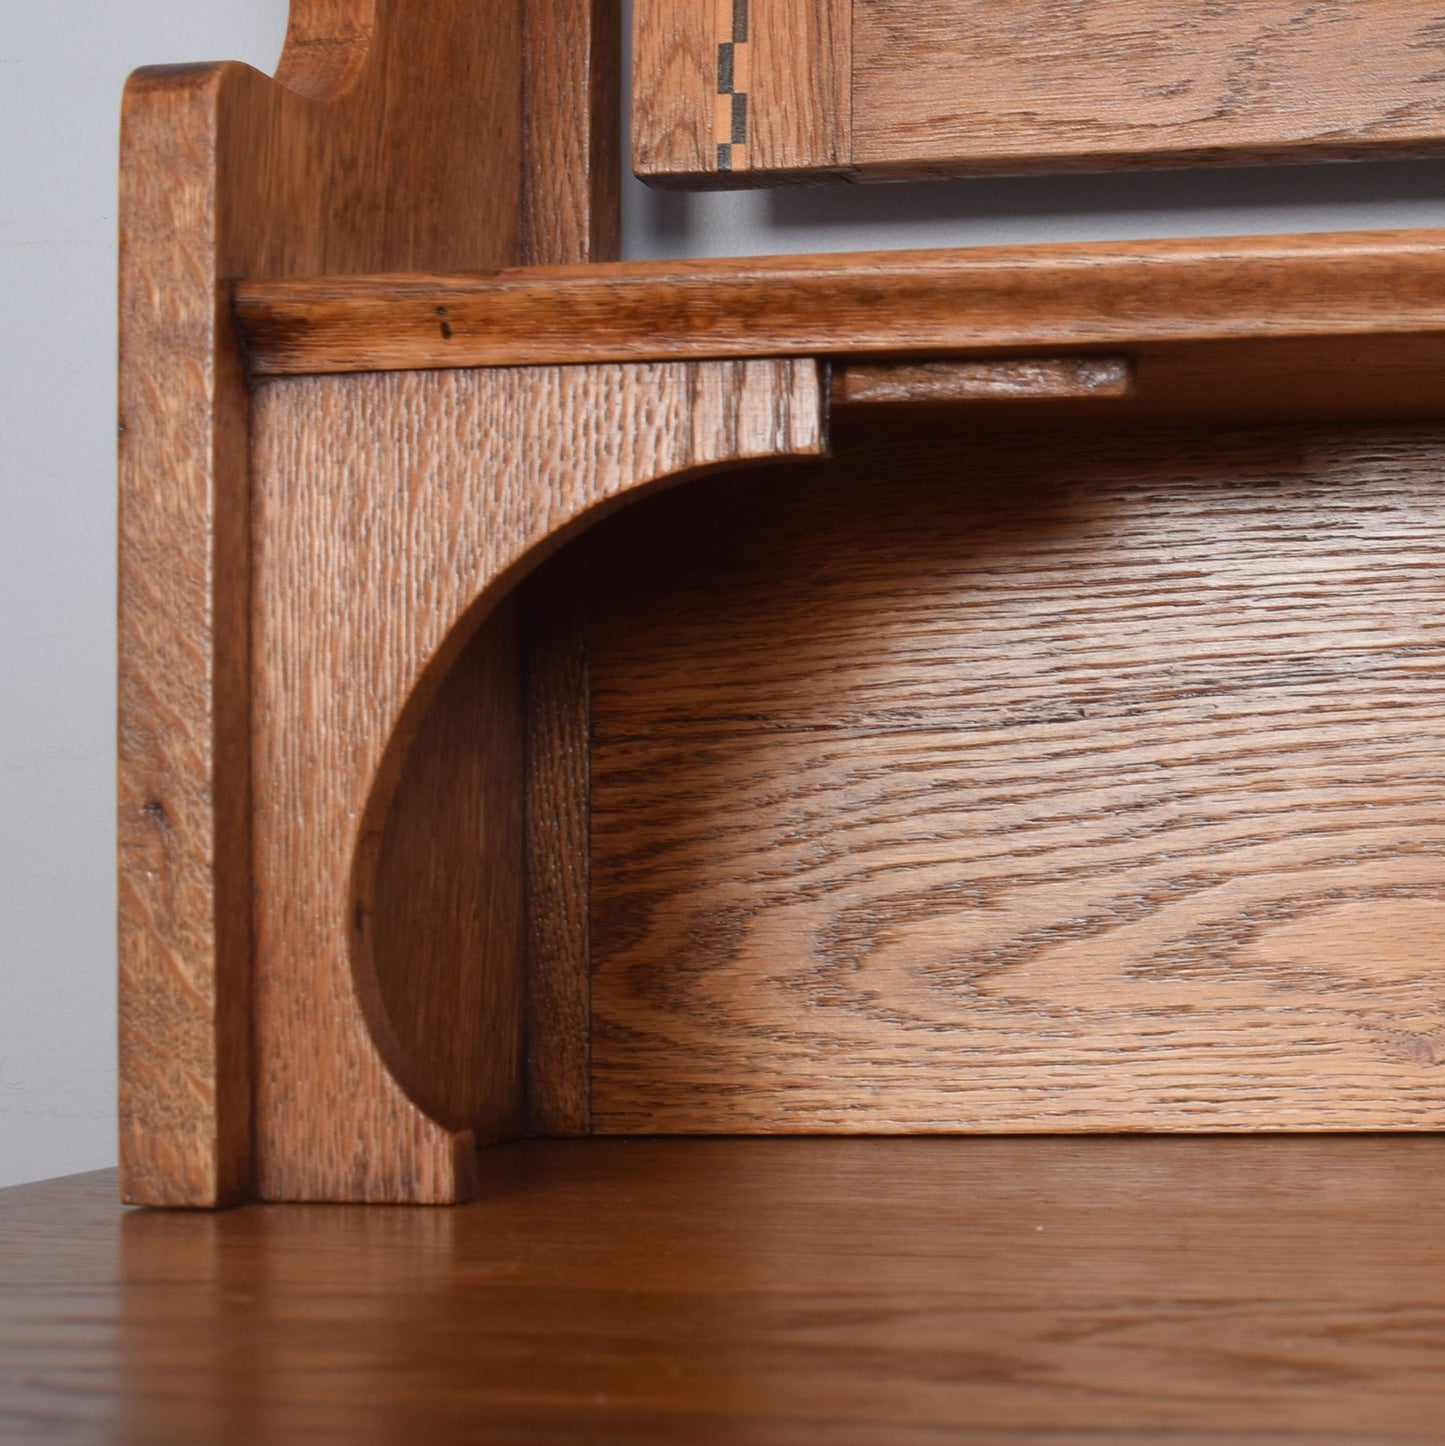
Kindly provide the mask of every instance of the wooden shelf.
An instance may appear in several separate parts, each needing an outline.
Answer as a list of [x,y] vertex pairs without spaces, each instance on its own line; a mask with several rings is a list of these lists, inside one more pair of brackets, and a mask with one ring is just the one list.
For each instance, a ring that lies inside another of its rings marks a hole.
[[1404,232],[1056,245],[529,268],[470,275],[397,274],[244,281],[235,288],[234,308],[251,372],[263,375],[634,361],[745,358],[803,355],[897,355],[1018,348],[1112,346],[1227,339],[1330,338],[1438,333],[1445,329],[1445,236],[1437,230]]
[[1445,1277],[1438,1267],[1445,1226],[1445,1152],[1434,1138],[1343,1137],[530,1142],[486,1152],[482,1198],[454,1210],[255,1206],[219,1214],[118,1212],[110,1171],[0,1193],[0,1433],[10,1440],[579,1442],[920,1443],[1381,1443],[1433,1441],[1445,1412]]

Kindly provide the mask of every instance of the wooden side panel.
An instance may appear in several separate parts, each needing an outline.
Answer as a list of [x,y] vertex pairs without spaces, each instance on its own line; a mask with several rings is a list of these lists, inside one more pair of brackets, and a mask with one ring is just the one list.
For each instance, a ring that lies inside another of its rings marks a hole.
[[122,136],[119,429],[118,802],[119,1133],[122,1196],[130,1203],[204,1206],[246,1197],[251,1166],[249,982],[250,926],[246,496],[244,392],[234,351],[227,345],[213,287],[215,106],[213,83],[203,73],[173,77],[163,86],[133,81]]
[[[610,91],[588,92],[592,66],[611,67],[610,0],[497,0],[480,10],[465,0],[295,0],[278,83],[238,64],[144,70],[131,79],[124,104],[121,195],[119,917],[122,1196],[134,1204],[205,1206],[243,1199],[251,1189],[250,930],[247,396],[227,312],[231,279],[426,267],[490,270],[526,259],[572,262],[610,253],[615,227],[614,136],[603,115]],[[544,81],[522,96],[525,66],[547,64]],[[540,145],[542,114],[553,140]]]
[[[815,365],[765,362],[401,374],[266,383],[256,394],[254,440],[254,830],[257,914],[255,1013],[261,1050],[256,1081],[257,1190],[265,1200],[429,1201],[453,1200],[468,1189],[472,1139],[450,1108],[434,1123],[410,1099],[455,1101],[456,1062],[495,1061],[468,1102],[493,1122],[514,1120],[520,1104],[515,1011],[514,902],[521,847],[498,873],[429,890],[426,907],[452,907],[461,888],[469,916],[503,921],[468,934],[465,923],[420,924],[416,978],[478,968],[486,977],[473,1012],[446,1022],[458,1038],[441,1052],[429,1044],[441,1018],[393,1015],[381,975],[383,930],[404,931],[408,914],[387,901],[385,832],[398,779],[438,688],[449,675],[465,644],[526,566],[594,509],[654,480],[737,459],[818,452],[824,399]],[[468,748],[489,756],[499,742],[504,770],[517,711],[476,698],[443,714],[444,746],[455,719],[470,719]],[[471,816],[485,834],[480,847],[457,840],[467,863],[487,865],[486,817]],[[497,956],[441,957],[442,947],[478,952],[500,942]],[[448,840],[427,845],[441,879]],[[480,736],[490,717],[501,736]],[[431,752],[444,768],[447,746]]]
[[594,538],[593,750],[593,1112],[598,1132],[644,1132],[1442,1128],[1445,1025],[1438,946],[1445,923],[1445,815],[1442,811],[1445,507],[1439,484],[1445,433],[1427,428],[1296,428],[1028,436],[956,433],[931,442],[883,431],[818,470],[768,470],[661,497]]
[[[225,311],[227,277],[421,264],[495,266],[517,258],[517,207],[496,206],[496,195],[514,193],[518,171],[518,22],[515,4],[493,6],[483,27],[460,0],[432,0],[420,26],[417,11],[387,0],[326,3],[297,3],[283,70],[296,92],[235,64],[139,72],[127,89],[123,119],[121,196],[119,930],[122,1196],[134,1204],[205,1206],[245,1198],[251,1183],[249,731],[246,394]],[[475,230],[456,226],[457,209],[486,207],[491,219]],[[384,133],[380,117],[401,112],[411,122]]]

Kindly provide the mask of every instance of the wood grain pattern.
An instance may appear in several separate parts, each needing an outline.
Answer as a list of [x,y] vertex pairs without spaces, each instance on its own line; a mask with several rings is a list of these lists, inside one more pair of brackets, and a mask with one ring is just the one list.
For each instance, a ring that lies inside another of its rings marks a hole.
[[721,187],[755,184],[803,170],[850,166],[852,147],[850,130],[853,0],[642,0],[633,0],[632,141],[635,172],[650,181],[679,177]]
[[615,260],[619,253],[621,160],[621,21],[619,0],[525,0],[523,7],[523,152],[520,259],[527,265],[554,265]]
[[502,1145],[487,1158],[494,1184],[483,1199],[452,1211],[255,1207],[213,1215],[115,1211],[110,1172],[0,1194],[0,1434],[11,1440],[499,1441],[796,1446],[1119,1446],[1414,1446],[1435,1440],[1445,1407],[1445,1277],[1438,1267],[1445,1224],[1445,1158],[1434,1138],[1246,1138],[1108,1139],[560,1141]]
[[785,0],[750,0],[748,145],[730,167],[720,169],[700,123],[707,94],[715,0],[637,0],[634,10],[633,162],[636,173],[654,184],[703,188],[819,179],[884,180],[913,177],[1439,155],[1445,145],[1445,85],[1441,79],[1442,13],[1433,0],[1335,0],[1270,0],[1202,6],[1180,0],[868,0],[864,3],[792,4]]
[[[294,15],[277,84],[240,66],[142,73],[127,96],[123,280],[121,682],[122,1105],[126,1197],[173,1205],[269,1199],[454,1200],[472,1187],[476,1141],[522,1127],[586,1128],[579,1042],[588,924],[602,920],[605,1048],[591,1055],[609,1129],[650,1119],[955,1128],[960,1122],[1438,1124],[1422,1078],[1444,1033],[1428,993],[1425,945],[1437,901],[1423,757],[1438,746],[1422,626],[1437,601],[1414,548],[1429,536],[1435,434],[1316,432],[1324,447],[1294,521],[1249,508],[1263,468],[1292,478],[1276,437],[1193,471],[1162,467],[1140,438],[1009,447],[1018,490],[1002,512],[929,462],[874,458],[866,479],[842,463],[812,528],[794,527],[799,556],[824,535],[840,542],[796,595],[723,645],[796,668],[850,668],[924,719],[894,738],[894,718],[779,725],[765,696],[748,717],[597,714],[599,756],[664,822],[613,799],[593,920],[576,919],[584,783],[575,616],[523,691],[518,622],[500,598],[586,515],[647,483],[822,446],[821,364],[945,367],[995,378],[1051,357],[1089,369],[1102,355],[1135,369],[1137,396],[1059,396],[1058,379],[1034,416],[1059,426],[1071,405],[1114,406],[1110,419],[1440,413],[1445,248],[1436,233],[508,272],[594,258],[615,244],[607,91],[609,1],[308,0]],[[879,651],[936,603],[946,618],[978,606],[936,548],[987,545],[1000,556],[1052,527],[1059,496],[1072,549],[1047,566],[1103,580],[1102,602],[1071,603],[1102,640],[1070,664],[1071,622],[1010,630],[1029,597],[983,591],[982,636],[1039,665],[994,673],[980,643],[874,676]],[[1109,625],[1137,585],[1137,616],[1188,660],[1213,656],[1173,555],[1216,558],[1221,536],[1248,560],[1224,606],[1225,661],[1242,671],[1192,694],[1162,684],[1120,715],[1122,756],[1091,768],[1083,734],[1033,736],[1046,687],[1118,693],[1149,673]],[[777,89],[784,124],[751,119],[746,161],[772,165],[795,137],[840,146],[834,10],[755,0],[748,33],[787,41],[766,55],[749,41],[748,87]],[[992,958],[1010,990],[971,1046],[988,1057],[966,1091],[937,996],[973,989],[989,1008],[994,968],[950,972],[955,912],[971,959]],[[1255,836],[1228,740],[1246,736],[1257,754],[1261,696],[1295,771],[1260,775],[1286,803]],[[828,900],[732,896],[783,822],[782,854],[843,872]],[[897,542],[866,627],[830,586],[849,549]],[[958,850],[989,831],[988,788],[1045,850],[1021,875],[1012,839],[996,854]],[[1351,587],[1327,602],[1259,562],[1256,532]],[[718,787],[738,815],[700,854],[665,832]],[[998,739],[915,697],[963,668]],[[244,359],[257,375],[402,368],[405,376],[262,382],[249,477]],[[782,1006],[806,997],[864,1020],[857,1038],[796,1031]],[[1265,646],[1323,638],[1335,672],[1268,672]],[[842,795],[857,858],[834,858],[814,789]],[[963,863],[982,870],[963,893],[890,883]],[[812,935],[820,964],[796,988],[766,972]],[[697,872],[722,902],[688,927],[673,904]],[[1288,11],[1334,44],[1364,13]],[[1338,941],[1352,931],[1388,967],[1362,981]],[[850,993],[838,959],[870,968],[889,1007]],[[1193,751],[1155,777],[1127,773],[1181,738]],[[1070,1082],[1124,1044],[1134,1071]],[[973,388],[945,399],[969,407],[974,437],[995,403]],[[754,973],[734,1000],[710,997],[734,963]],[[1370,144],[1401,145],[1411,122],[1399,108]],[[1118,542],[1137,575],[1114,577],[1097,541]],[[1373,643],[1359,611],[1371,599],[1393,620]],[[835,88],[836,106],[815,112],[798,78]],[[558,1029],[523,1062],[523,1020]],[[237,288],[238,349],[224,305],[229,279],[270,275]],[[920,820],[898,844],[868,831],[899,816]],[[1378,515],[1419,521],[1407,537],[1370,531]],[[809,647],[789,661],[783,619],[803,624]],[[524,997],[523,954],[537,950],[541,983]],[[1075,824],[1093,852],[1058,864]],[[524,846],[525,808],[556,807]],[[764,826],[743,839],[739,820],[764,797]],[[1115,985],[1123,1004],[1098,1007],[1089,981]],[[843,1091],[837,1059],[867,1055]]]
[[237,358],[218,327],[214,265],[218,203],[213,186],[215,81],[195,74],[131,81],[122,129],[119,430],[118,800],[119,1124],[122,1193],[131,1203],[218,1204],[245,1197],[250,1175],[249,895],[244,391]]
[[[417,265],[494,265],[517,259],[515,209],[493,208],[494,223],[474,231],[455,226],[457,205],[483,207],[519,173],[516,7],[501,5],[461,36],[462,3],[429,4],[426,27],[393,0],[314,3],[293,6],[292,40],[281,69],[293,90],[238,64],[140,72],[127,87],[123,120],[121,209],[120,908],[122,1193],[135,1204],[209,1205],[244,1197],[251,1175],[249,858],[248,795],[246,398],[234,342],[224,321],[226,279],[236,275]],[[373,120],[402,104],[415,124],[378,135]]]
[[596,535],[593,647],[593,1121],[598,1132],[1441,1128],[1445,1022],[1437,976],[1445,902],[1445,819],[1441,812],[1442,432],[1435,427],[912,436],[883,428],[819,468],[743,476],[660,499]]
[[[531,1133],[582,1135],[590,1129],[586,905],[587,855],[587,668],[579,598],[545,565],[525,589],[519,642],[522,653],[521,739],[524,817],[509,840],[523,872],[525,997],[517,1016],[524,1024],[524,1124]],[[618,0],[596,0],[583,7],[555,0],[545,6],[533,4],[525,16],[523,261],[531,266],[612,261],[618,255],[620,242],[622,22]],[[455,969],[459,951],[449,948],[439,954]],[[479,761],[485,753],[472,740],[471,752]],[[455,1017],[479,1019],[478,1012],[459,1011]]]
[[1013,358],[960,362],[860,364],[835,366],[832,381],[832,400],[836,406],[906,406],[984,402],[1027,402],[1130,398],[1134,393],[1133,366],[1128,358],[1090,356],[1070,358]]
[[[609,1],[501,0],[480,13],[464,0],[295,0],[277,82],[239,64],[141,70],[128,84],[123,116],[121,214],[119,837],[122,1193],[134,1203],[206,1206],[245,1197],[250,1181],[250,975],[247,396],[226,298],[233,277],[425,267],[491,268],[527,259],[584,260],[611,245],[615,205],[605,84],[587,94],[592,69],[610,69]],[[547,57],[548,69],[523,97],[523,69]],[[552,142],[540,143],[540,113]]]
[[1354,0],[1322,6],[1310,0],[1254,0],[1251,4],[1203,6],[1183,0],[1035,0],[999,6],[988,0],[871,0],[857,8],[853,160],[863,174],[983,173],[1440,154],[1445,141],[1445,79],[1439,66],[1445,42],[1445,14],[1434,0]]
[[[547,966],[530,952],[543,933],[532,928],[535,915],[565,901],[529,895],[536,878],[585,877],[585,859],[545,851],[585,848],[585,829],[525,830],[540,784],[524,762],[528,730],[549,731],[570,721],[570,701],[522,676],[524,648],[519,609],[504,600],[473,637],[436,693],[407,754],[383,830],[372,911],[371,961],[382,1010],[396,1034],[408,1092],[431,1118],[486,1143],[520,1132],[527,1112],[526,1045],[527,975]],[[521,258],[529,264],[562,264],[612,258],[617,246],[619,18],[612,0],[583,5],[534,0],[523,8]],[[529,1076],[539,1092],[559,1070],[543,1068],[535,1050]],[[567,1037],[560,1030],[554,1040],[560,1062]],[[546,976],[561,986],[562,970],[555,966]],[[585,1101],[585,1041],[581,1082]]]
[[749,136],[746,167],[767,176],[813,168],[830,171],[849,166],[852,152],[851,120],[853,0],[821,0],[800,6],[791,0],[748,0],[750,33]]
[[[431,698],[480,621],[538,557],[600,506],[659,479],[740,459],[816,453],[821,446],[822,399],[816,366],[764,362],[411,374],[273,382],[254,399],[254,833],[257,924],[255,1014],[263,1049],[256,1076],[256,1188],[261,1199],[425,1202],[456,1199],[469,1189],[473,1138],[449,1115],[434,1121],[409,1096],[432,1099],[432,1057],[414,1054],[388,1011],[375,919],[387,885],[379,878],[383,833],[398,776]],[[502,1013],[455,1019],[459,1059],[512,1050],[519,1021]],[[484,1138],[510,1129],[519,1108],[519,1085],[509,1073],[488,1075],[494,1087],[472,1118]],[[502,1007],[515,998],[516,960],[486,957],[486,1002]],[[485,878],[472,885],[490,910],[491,889],[512,886]],[[468,961],[431,959],[422,966],[437,973]]]
[[719,42],[718,0],[693,0],[686,4],[657,3],[653,0],[634,0],[631,55],[632,73],[632,149],[634,170],[640,175],[677,171],[693,176],[717,172],[717,46]]
[[973,354],[1002,349],[1037,351],[1251,338],[1398,336],[1445,331],[1445,237],[1437,230],[1257,237],[631,263],[471,276],[380,276],[248,281],[236,288],[235,312],[256,374],[749,356]]
[[524,585],[527,813],[525,839],[527,883],[527,1100],[529,1133],[551,1137],[590,1134],[590,953],[589,930],[590,697],[585,539],[580,539],[563,555],[544,564]]

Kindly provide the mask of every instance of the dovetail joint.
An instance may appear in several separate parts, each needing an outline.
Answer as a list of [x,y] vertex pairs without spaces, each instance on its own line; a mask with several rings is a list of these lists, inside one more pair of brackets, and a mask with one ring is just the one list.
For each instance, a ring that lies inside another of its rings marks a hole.
[[715,121],[714,133],[717,171],[724,172],[748,169],[749,0],[716,0],[717,47]]

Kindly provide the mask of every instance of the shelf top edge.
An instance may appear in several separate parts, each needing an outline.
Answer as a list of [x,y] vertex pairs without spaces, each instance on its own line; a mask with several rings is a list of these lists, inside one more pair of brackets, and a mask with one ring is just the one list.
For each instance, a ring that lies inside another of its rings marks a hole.
[[405,273],[240,281],[234,288],[234,312],[249,367],[257,375],[818,355],[834,357],[948,355],[1019,349],[1084,349],[1212,339],[1445,333],[1445,230],[1432,229],[971,248],[612,263],[451,274]]

